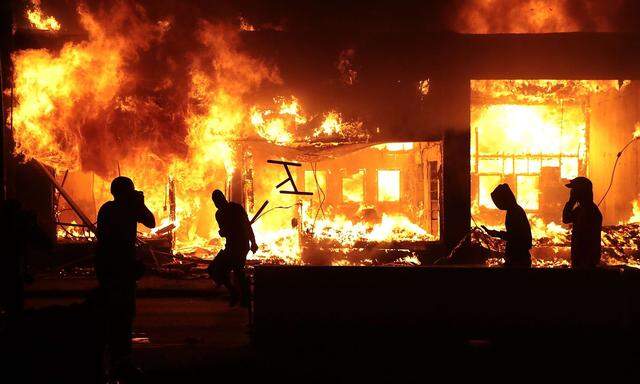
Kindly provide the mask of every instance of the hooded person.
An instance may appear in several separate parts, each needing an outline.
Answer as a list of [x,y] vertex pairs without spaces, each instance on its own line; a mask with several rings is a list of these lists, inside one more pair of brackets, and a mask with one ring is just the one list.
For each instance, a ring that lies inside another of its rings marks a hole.
[[490,230],[483,225],[483,228],[490,236],[500,238],[506,241],[505,258],[505,267],[531,267],[531,259],[530,250],[532,246],[532,238],[530,224],[523,208],[519,206],[515,197],[508,184],[499,184],[491,194],[491,198],[498,209],[506,211],[505,224],[505,231]]
[[570,196],[568,202],[565,204],[562,217],[565,224],[572,224],[571,249],[571,264],[572,268],[591,268],[595,267],[600,263],[601,253],[601,243],[602,215],[597,206],[593,201],[593,188],[592,183],[587,177],[577,177],[572,180],[566,185],[570,190]]

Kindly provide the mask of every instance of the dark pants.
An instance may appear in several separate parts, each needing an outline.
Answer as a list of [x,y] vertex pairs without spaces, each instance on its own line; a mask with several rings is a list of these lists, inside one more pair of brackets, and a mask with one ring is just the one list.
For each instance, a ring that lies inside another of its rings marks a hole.
[[136,285],[135,281],[101,281],[100,288],[103,294],[105,306],[104,311],[106,345],[108,346],[112,363],[117,363],[123,359],[130,356],[132,348],[131,338],[133,321],[135,317],[135,295]]
[[505,260],[504,267],[512,268],[530,268],[532,264],[531,260],[531,256],[529,251],[520,251],[518,252],[507,252],[505,255]]

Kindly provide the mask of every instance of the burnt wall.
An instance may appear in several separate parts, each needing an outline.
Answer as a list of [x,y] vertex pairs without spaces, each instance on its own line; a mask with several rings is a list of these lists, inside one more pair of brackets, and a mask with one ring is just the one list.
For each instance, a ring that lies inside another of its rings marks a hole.
[[[630,85],[615,95],[604,95],[592,97],[590,101],[589,160],[589,168],[588,173],[594,184],[594,191],[596,202],[600,200],[608,187],[617,155],[628,142],[632,139],[635,125],[640,119],[640,84],[633,81]],[[632,215],[632,201],[640,196],[640,142],[636,141],[628,147],[619,160],[612,186],[610,191],[600,207],[604,217],[604,224],[616,224],[620,221],[627,221]]]

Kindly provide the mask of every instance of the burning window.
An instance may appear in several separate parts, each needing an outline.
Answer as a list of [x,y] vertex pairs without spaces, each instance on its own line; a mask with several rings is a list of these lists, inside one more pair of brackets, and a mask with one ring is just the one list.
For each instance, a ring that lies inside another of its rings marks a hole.
[[396,202],[400,200],[400,170],[378,170],[377,174],[378,198],[378,202]]
[[311,192],[315,194],[322,193],[326,193],[327,189],[327,172],[323,171],[305,170],[304,172],[305,186],[305,190]]
[[442,154],[440,142],[415,142],[411,143],[388,143],[371,146],[362,145],[333,148],[327,155],[315,156],[313,162],[302,162],[301,167],[291,168],[298,180],[304,180],[304,190],[313,196],[285,196],[272,189],[283,177],[283,170],[261,166],[273,154],[254,151],[254,189],[245,197],[245,201],[255,201],[255,208],[264,200],[269,200],[269,207],[281,207],[269,212],[255,224],[256,236],[265,240],[257,257],[283,259],[290,263],[366,264],[379,259],[393,260],[412,256],[426,248],[426,242],[437,241],[440,235],[440,171]]
[[364,199],[364,170],[359,170],[359,171],[349,176],[342,177],[342,194],[343,202],[362,202]]
[[[540,184],[561,186],[562,180],[570,179],[587,173],[587,139],[589,127],[589,95],[613,89],[616,82],[599,81],[527,80],[481,80],[472,82],[471,132],[472,182],[474,215],[483,220],[497,223],[500,218],[488,211],[496,209],[490,198],[490,193],[498,183],[506,183],[510,185],[518,200],[525,210],[544,216],[551,212],[542,212]],[[559,175],[556,181],[541,181],[541,177]],[[557,169],[558,173],[548,172],[549,169]]]
[[516,179],[516,196],[521,206],[526,210],[539,210],[539,176],[535,175],[518,175]]
[[[568,191],[564,186],[568,180],[580,175],[589,177],[593,181],[596,204],[600,201],[611,179],[611,171],[618,152],[632,139],[638,113],[636,103],[640,88],[633,82],[613,80],[477,80],[471,81],[471,202],[473,223],[501,227],[504,222],[504,213],[497,210],[490,197],[492,190],[500,183],[508,183],[529,217],[534,238],[533,263],[537,266],[567,265],[570,243],[568,226],[560,225],[562,209],[568,197]],[[633,200],[639,195],[638,169],[633,160],[622,165],[625,176],[616,175],[613,193],[600,206],[606,224],[621,224],[633,222],[629,218]],[[620,226],[608,227],[603,227],[603,252],[628,264],[628,244],[615,251],[605,249],[608,245],[623,244],[630,230]]]

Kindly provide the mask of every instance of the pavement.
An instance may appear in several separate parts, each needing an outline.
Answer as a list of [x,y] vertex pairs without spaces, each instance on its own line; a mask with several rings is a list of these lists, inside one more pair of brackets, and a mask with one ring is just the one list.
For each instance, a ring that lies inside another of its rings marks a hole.
[[[567,377],[575,379],[585,366],[616,374],[624,374],[626,367],[636,367],[638,358],[608,360],[604,357],[611,354],[611,349],[602,349],[602,355],[576,365],[571,364],[570,353],[565,358],[563,353],[548,354],[556,347],[552,345],[531,352],[526,345],[514,339],[507,348],[498,347],[488,340],[469,340],[449,345],[426,345],[418,350],[397,348],[390,349],[370,348],[375,342],[375,338],[366,345],[350,344],[346,341],[321,348],[305,347],[293,350],[279,349],[263,350],[251,344],[248,310],[240,308],[229,308],[226,291],[215,288],[209,279],[171,279],[155,276],[146,276],[139,283],[136,319],[134,325],[134,361],[145,371],[147,383],[195,383],[231,380],[235,383],[253,382],[306,383],[347,382],[353,383],[368,382],[421,382],[447,374],[448,381],[473,376],[474,380],[489,378],[495,381],[504,378],[521,377],[524,371],[529,378],[546,378],[552,373],[556,379]],[[61,278],[50,277],[38,279],[27,288],[27,308],[67,307],[83,301],[86,294],[97,285],[92,278]],[[60,358],[61,370],[77,369],[78,358]],[[56,354],[55,349],[44,353]]]
[[[227,293],[222,289],[216,289],[209,279],[169,279],[148,275],[139,281],[137,304],[137,314],[134,325],[134,361],[145,371],[149,381],[154,383],[175,382],[187,383],[232,376],[255,371],[247,368],[256,365],[255,353],[250,344],[248,310],[239,307],[229,308]],[[68,307],[82,302],[91,289],[96,287],[95,279],[88,278],[58,278],[49,276],[35,281],[26,288],[26,309],[43,309],[57,306]]]

